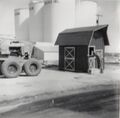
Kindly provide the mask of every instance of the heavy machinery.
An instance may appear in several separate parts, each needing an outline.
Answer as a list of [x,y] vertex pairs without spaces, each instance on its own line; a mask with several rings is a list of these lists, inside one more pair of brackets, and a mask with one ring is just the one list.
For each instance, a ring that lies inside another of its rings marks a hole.
[[2,41],[0,39],[0,65],[1,75],[2,73],[5,77],[10,78],[14,78],[20,75],[21,72],[25,72],[27,74],[25,75],[32,76],[36,76],[40,73],[41,69],[41,65],[39,60],[37,60],[34,56],[34,45],[29,45],[22,42],[16,41],[7,41],[9,40],[5,41],[6,40]]

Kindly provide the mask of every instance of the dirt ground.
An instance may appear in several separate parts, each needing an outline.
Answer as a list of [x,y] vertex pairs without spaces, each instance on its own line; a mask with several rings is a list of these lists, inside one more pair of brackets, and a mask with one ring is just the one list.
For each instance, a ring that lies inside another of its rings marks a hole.
[[92,74],[83,73],[79,73],[69,72],[60,71],[56,68],[51,67],[45,68],[44,67],[39,75],[39,76],[34,77],[30,77],[26,76],[23,74],[17,78],[10,79],[4,78],[2,75],[0,78],[0,113],[11,110],[12,109],[22,104],[23,104],[39,100],[47,99],[49,98],[63,96],[68,94],[84,92],[92,91],[92,86],[96,87],[93,89],[104,89],[104,86],[114,84],[112,85],[117,85],[117,87],[119,87],[120,79],[119,80],[120,74],[120,65],[116,64],[118,65],[113,64],[115,65],[106,65],[106,68],[103,74],[100,74],[99,70],[93,70]]
[[[41,118],[119,118],[119,113],[118,100],[118,93],[116,93],[116,90],[113,85],[106,85],[104,86],[104,90],[98,89],[100,90],[94,90],[90,92],[80,93],[64,96],[56,98],[53,98],[48,100],[38,101],[27,104],[22,105],[10,111],[3,113],[0,114],[0,118]],[[94,86],[93,87],[94,89]]]

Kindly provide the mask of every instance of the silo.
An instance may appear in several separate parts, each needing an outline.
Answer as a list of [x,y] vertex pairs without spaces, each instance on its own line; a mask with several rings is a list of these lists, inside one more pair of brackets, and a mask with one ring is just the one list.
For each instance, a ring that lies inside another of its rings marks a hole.
[[59,32],[60,32],[68,28],[70,28],[74,27],[75,10],[75,7],[74,0],[53,0],[49,1],[46,1],[44,7],[44,41],[46,42],[50,42],[54,43],[55,42]]
[[29,25],[28,27],[29,22],[28,24],[29,18],[29,10],[26,8],[23,8],[19,9],[15,9],[14,13],[15,17],[15,28],[16,40],[23,41],[28,41],[29,39]]
[[118,52],[120,52],[120,39],[119,41],[120,37],[120,14],[119,16],[120,10],[120,1],[118,1],[118,7],[117,11],[118,23],[118,40],[119,40],[118,44],[119,42],[118,47]]
[[75,17],[76,21],[75,19],[76,23],[75,25],[76,27],[80,27],[89,26],[96,25],[96,19],[97,15],[96,17],[97,13],[97,3],[91,0],[92,1],[88,0],[76,0],[76,13]]
[[42,42],[43,40],[43,8],[44,4],[43,0],[38,0],[40,1],[34,1],[30,2],[29,7],[30,18],[29,19],[29,31],[30,41],[32,41],[36,42],[37,41]]
[[108,33],[108,35],[110,42],[110,46],[106,47],[106,51],[109,52],[120,52],[120,14],[119,16],[120,12],[120,1],[118,0],[110,0],[108,1],[99,1],[98,3],[100,11],[99,11],[102,16],[101,18],[100,16],[100,24],[107,24],[109,25],[107,33]]

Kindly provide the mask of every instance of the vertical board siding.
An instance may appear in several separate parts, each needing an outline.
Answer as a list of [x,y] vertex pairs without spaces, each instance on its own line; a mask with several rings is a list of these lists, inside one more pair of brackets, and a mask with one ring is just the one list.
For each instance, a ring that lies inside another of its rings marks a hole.
[[104,51],[104,41],[102,37],[96,39],[94,38],[93,38],[90,45],[93,46],[95,46],[96,49],[103,49]]
[[75,64],[75,68],[76,72],[87,72],[88,68],[88,55],[87,57],[88,51],[88,46],[76,46],[76,55]]
[[[104,57],[105,49],[104,38],[101,32],[96,32],[93,37],[92,42],[91,40],[90,46],[95,46],[95,50],[99,50],[99,49],[103,50],[103,68],[104,66]],[[99,68],[97,66],[97,62],[95,63],[97,68]]]
[[64,70],[64,46],[59,46],[59,68],[60,70]]
[[[87,57],[88,51],[88,47],[86,46],[69,46],[71,47],[75,47],[75,72],[87,72],[88,68],[88,55]],[[64,47],[70,47],[68,46],[59,46],[59,69],[61,70],[65,70],[64,67]]]
[[98,49],[103,49],[104,51],[104,46],[105,46],[104,42],[104,38],[102,32],[98,31],[96,32],[95,32],[91,41],[90,45],[95,46],[97,50]]

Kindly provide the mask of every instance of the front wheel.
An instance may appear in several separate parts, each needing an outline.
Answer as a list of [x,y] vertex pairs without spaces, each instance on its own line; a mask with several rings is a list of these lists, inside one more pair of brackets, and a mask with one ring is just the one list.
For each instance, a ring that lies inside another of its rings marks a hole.
[[24,65],[24,69],[25,73],[29,76],[37,76],[41,71],[41,65],[39,61],[35,59],[31,59],[27,61]]
[[13,60],[6,60],[6,61],[2,63],[1,67],[1,71],[4,76],[5,74],[5,77],[10,78],[14,78],[18,76],[21,72],[22,68],[17,61]]

